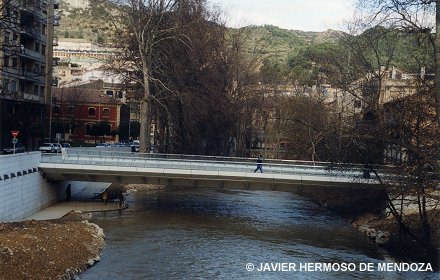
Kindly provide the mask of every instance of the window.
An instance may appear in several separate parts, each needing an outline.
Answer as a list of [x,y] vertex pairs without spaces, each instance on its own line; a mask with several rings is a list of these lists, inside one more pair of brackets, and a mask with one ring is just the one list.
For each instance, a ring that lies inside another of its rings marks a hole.
[[15,92],[13,93],[17,92],[17,81],[13,80],[12,80],[10,84],[10,88],[11,92]]
[[53,109],[53,114],[54,114],[58,115],[60,112],[60,106],[54,106]]
[[65,122],[64,127],[67,132],[67,133],[71,134],[73,133],[73,129],[72,124],[71,122]]
[[10,90],[9,89],[9,79],[3,79],[3,89],[6,91]]
[[74,106],[69,106],[67,109],[67,114],[70,115],[70,116],[74,114]]
[[47,25],[43,24],[42,27],[42,35],[47,35]]
[[9,67],[9,58],[11,57],[7,56],[4,56],[4,62],[3,66],[5,67]]
[[45,87],[44,86],[40,86],[40,97],[44,97],[45,95]]
[[39,88],[38,85],[34,85],[33,88],[33,95],[37,95],[38,97],[39,94],[39,90],[38,92]]
[[18,17],[18,11],[13,11],[12,16],[12,21],[15,23],[17,23],[19,15]]
[[4,43],[7,44],[9,42],[10,32],[5,32],[4,39]]
[[42,55],[46,55],[46,45],[42,44],[41,49],[41,53]]
[[106,90],[106,95],[114,97],[113,96],[113,91],[111,90]]
[[15,70],[18,66],[18,58],[14,57],[13,57],[12,62],[12,66]]
[[108,108],[104,108],[103,111],[103,116],[105,117],[109,117],[110,115],[110,109]]
[[85,135],[91,135],[91,134],[93,130],[94,124],[92,123],[87,123],[85,127]]
[[354,103],[354,107],[357,108],[361,108],[362,106],[361,100],[355,100]]
[[122,91],[118,91],[116,92],[117,98],[122,99],[123,97],[123,92]]
[[95,116],[96,113],[96,109],[93,107],[89,107],[88,110],[88,115],[91,116]]
[[35,43],[35,47],[34,48],[35,52],[39,52],[40,50],[39,46],[40,48],[40,44],[39,43]]

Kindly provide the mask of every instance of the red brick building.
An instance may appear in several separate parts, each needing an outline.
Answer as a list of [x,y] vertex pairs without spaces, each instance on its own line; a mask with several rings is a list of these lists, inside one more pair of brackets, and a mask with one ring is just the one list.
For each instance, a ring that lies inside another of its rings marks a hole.
[[[50,117],[52,125],[52,138],[55,138],[56,133],[60,133],[62,140],[79,143],[88,143],[103,142],[110,143],[119,141],[119,137],[115,133],[118,129],[121,123],[128,123],[129,119],[129,111],[128,107],[120,101],[110,96],[103,94],[102,90],[94,89],[72,88],[53,88],[52,97],[52,113]],[[98,124],[106,126],[106,134],[99,136],[94,135],[94,127]]]

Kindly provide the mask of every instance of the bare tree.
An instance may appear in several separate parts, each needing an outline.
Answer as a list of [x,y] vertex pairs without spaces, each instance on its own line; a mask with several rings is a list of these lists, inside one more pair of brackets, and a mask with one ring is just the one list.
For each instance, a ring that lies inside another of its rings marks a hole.
[[[358,14],[366,20],[362,21],[374,25],[380,25],[385,27],[398,29],[408,34],[415,34],[413,33],[423,34],[431,43],[435,52],[433,59],[435,62],[435,90],[433,93],[436,103],[436,112],[439,125],[440,123],[440,35],[440,0],[416,0],[400,1],[388,0],[370,1],[358,1]],[[432,36],[433,32],[436,35]]]
[[[433,21],[437,1],[403,1],[383,0],[381,1],[360,1],[358,6],[359,18],[352,27],[356,36],[348,36],[345,44],[348,55],[346,74],[341,76],[341,87],[362,102],[362,111],[353,130],[348,131],[364,156],[362,161],[370,171],[378,175],[375,164],[385,162],[393,165],[392,176],[376,177],[387,189],[389,211],[393,216],[402,231],[423,245],[432,249],[432,226],[438,222],[438,198],[432,196],[433,191],[438,184],[440,171],[437,159],[438,147],[439,115],[438,81],[439,73],[438,60],[435,60],[435,66],[431,68],[429,63],[438,55],[436,40],[431,33],[438,21]],[[411,75],[396,73],[393,66],[404,52],[406,61],[399,64],[405,67],[412,63],[416,72]],[[424,69],[436,69],[435,81],[426,73]],[[407,211],[415,207],[418,219]]]
[[233,147],[234,154],[238,156],[249,156],[249,149],[251,144],[252,132],[256,129],[254,126],[255,115],[257,108],[261,112],[264,93],[258,85],[259,77],[259,69],[262,63],[263,57],[260,52],[261,47],[259,42],[255,40],[255,36],[250,28],[239,28],[230,31],[230,37],[228,41],[228,59],[227,63],[228,67],[228,89],[229,98],[232,103],[233,114],[236,124],[235,132],[231,140]]
[[182,48],[190,47],[190,41],[184,32],[179,18],[192,13],[200,9],[203,1],[171,0],[134,0],[124,1],[114,0],[102,1],[98,0],[97,2],[105,3],[109,9],[109,14],[113,20],[116,31],[116,36],[119,40],[120,46],[124,48],[123,58],[128,58],[126,63],[127,69],[131,69],[141,75],[133,75],[130,77],[142,85],[143,94],[140,103],[140,123],[141,127],[140,140],[140,150],[143,152],[149,151],[151,141],[150,137],[151,111],[152,100],[155,98],[151,91],[153,84],[158,84],[165,88],[169,88],[161,80],[153,75],[153,72],[161,72],[161,64],[159,58],[163,53],[163,45],[168,42],[178,42]]

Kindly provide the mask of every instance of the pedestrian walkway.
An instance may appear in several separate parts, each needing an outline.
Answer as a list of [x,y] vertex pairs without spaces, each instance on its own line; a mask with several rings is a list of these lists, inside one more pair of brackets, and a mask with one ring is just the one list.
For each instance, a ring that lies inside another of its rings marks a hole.
[[107,203],[99,202],[92,202],[74,201],[69,202],[61,202],[44,209],[28,217],[26,220],[43,220],[58,219],[73,211],[90,212],[119,210],[118,202],[111,202]]

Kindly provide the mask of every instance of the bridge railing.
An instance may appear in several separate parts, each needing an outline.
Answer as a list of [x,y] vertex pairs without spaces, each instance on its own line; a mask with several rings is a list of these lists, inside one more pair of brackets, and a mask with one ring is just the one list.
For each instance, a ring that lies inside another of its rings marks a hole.
[[[256,164],[255,159],[243,158],[219,157],[186,155],[152,154],[144,154],[116,151],[104,151],[97,149],[70,149],[61,156],[47,154],[43,154],[42,162],[49,163],[60,163],[82,165],[116,166],[123,167],[140,167],[170,169],[193,170],[215,171],[242,172],[248,173],[253,172],[256,168]],[[338,169],[332,169],[328,163],[313,163],[301,161],[273,160],[266,160],[262,163],[264,173],[270,173],[296,175],[319,175],[361,178],[363,174],[363,168],[360,166],[353,166],[349,169],[344,170]]]
[[[172,154],[150,153],[137,153],[130,152],[130,148],[120,147],[118,148],[110,148],[106,149],[96,148],[76,148],[65,150],[69,155],[84,154],[103,157],[114,156],[123,156],[141,158],[157,159],[194,160],[216,161],[221,162],[225,161],[228,162],[241,162],[256,163],[256,158],[233,157],[219,156],[190,155],[182,154]],[[347,167],[352,168],[358,168],[362,169],[364,165],[349,163],[335,163],[316,161],[289,160],[279,159],[264,159],[263,164],[287,164],[311,166],[314,165],[321,167],[319,168],[325,167],[330,169],[345,168]]]

